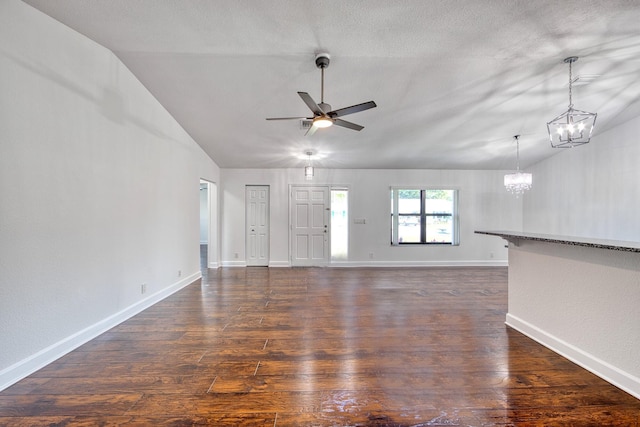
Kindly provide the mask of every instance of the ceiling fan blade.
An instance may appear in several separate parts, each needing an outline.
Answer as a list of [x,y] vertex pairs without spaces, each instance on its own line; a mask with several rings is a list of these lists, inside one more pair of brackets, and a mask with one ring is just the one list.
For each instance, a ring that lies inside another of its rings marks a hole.
[[339,126],[347,128],[358,131],[362,130],[364,127],[360,125],[340,119],[335,119],[333,124]]
[[313,118],[314,117],[308,118],[310,117],[304,117],[298,116],[300,117],[289,117],[271,118],[266,118],[266,120],[301,120],[305,119],[308,120],[312,120]]
[[311,136],[315,133],[318,128],[317,126],[313,125],[311,125],[305,134],[305,136]]
[[376,107],[376,102],[372,101],[367,102],[347,107],[332,111],[326,114],[333,118],[355,113]]
[[323,115],[325,114],[320,108],[315,101],[311,98],[309,94],[305,92],[298,92],[298,94],[314,114],[315,115]]

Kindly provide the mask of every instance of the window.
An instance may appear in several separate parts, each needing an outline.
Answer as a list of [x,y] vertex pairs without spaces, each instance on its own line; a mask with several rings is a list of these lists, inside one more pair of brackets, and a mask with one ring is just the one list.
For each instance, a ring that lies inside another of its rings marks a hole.
[[392,245],[426,244],[458,245],[457,190],[443,189],[392,188],[391,195]]
[[348,189],[331,188],[331,224],[330,228],[331,232],[331,259],[337,261],[346,261],[348,258]]

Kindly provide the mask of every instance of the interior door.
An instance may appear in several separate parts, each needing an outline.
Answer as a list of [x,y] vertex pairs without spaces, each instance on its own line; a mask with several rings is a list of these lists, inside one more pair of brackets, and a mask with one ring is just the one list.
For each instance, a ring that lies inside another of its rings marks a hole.
[[329,262],[329,238],[330,234],[329,225],[329,188],[318,186],[293,186],[291,193],[290,213],[291,231],[291,266],[326,266]]
[[268,266],[269,262],[269,186],[246,186],[246,266]]

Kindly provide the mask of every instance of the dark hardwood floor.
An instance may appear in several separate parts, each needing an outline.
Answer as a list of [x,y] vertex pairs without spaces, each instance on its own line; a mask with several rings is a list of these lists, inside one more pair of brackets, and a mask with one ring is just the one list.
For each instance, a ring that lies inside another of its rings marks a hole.
[[507,302],[507,268],[348,268],[225,268],[206,272],[204,278],[86,344],[20,382],[0,393],[0,426],[56,425],[236,426],[637,426],[640,422],[640,401],[504,325]]

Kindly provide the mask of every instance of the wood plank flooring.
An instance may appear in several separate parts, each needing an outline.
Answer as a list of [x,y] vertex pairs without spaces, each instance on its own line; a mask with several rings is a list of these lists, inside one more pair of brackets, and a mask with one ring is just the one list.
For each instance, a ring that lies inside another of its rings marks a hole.
[[162,426],[216,425],[226,426],[638,426],[640,422],[640,401],[504,325],[507,303],[507,268],[344,268],[226,268],[208,271],[202,279],[0,393],[0,426],[72,425],[81,426],[110,425]]

